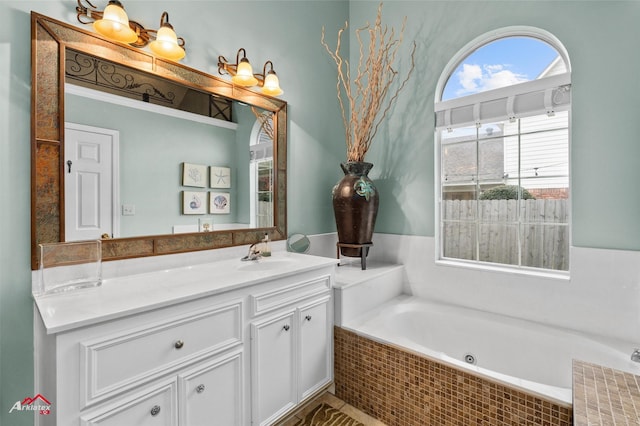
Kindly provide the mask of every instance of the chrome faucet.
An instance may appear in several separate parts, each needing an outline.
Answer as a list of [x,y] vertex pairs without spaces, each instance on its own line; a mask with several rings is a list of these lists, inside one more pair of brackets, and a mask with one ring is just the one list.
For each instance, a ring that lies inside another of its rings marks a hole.
[[631,355],[631,360],[635,362],[640,362],[640,349],[635,349]]
[[250,245],[249,250],[247,255],[240,260],[245,261],[247,261],[252,260],[250,261],[258,260],[261,256],[260,252],[256,247],[258,243],[253,243],[255,244]]

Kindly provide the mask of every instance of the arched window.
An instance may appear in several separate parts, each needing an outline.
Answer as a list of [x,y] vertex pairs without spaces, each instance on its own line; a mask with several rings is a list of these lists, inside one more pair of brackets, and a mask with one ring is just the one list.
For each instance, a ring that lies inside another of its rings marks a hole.
[[438,83],[435,106],[437,153],[439,177],[438,239],[440,260],[464,263],[508,265],[523,270],[534,268],[557,271],[569,271],[570,222],[569,217],[569,157],[571,84],[569,59],[560,42],[542,30],[520,27],[511,27],[484,35],[468,44],[449,62]]

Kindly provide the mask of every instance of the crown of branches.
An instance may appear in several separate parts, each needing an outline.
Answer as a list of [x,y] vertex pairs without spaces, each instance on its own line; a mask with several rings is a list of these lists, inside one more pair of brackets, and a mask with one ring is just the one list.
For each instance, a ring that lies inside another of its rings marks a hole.
[[[345,129],[345,137],[347,152],[347,161],[363,161],[368,151],[381,123],[409,79],[415,67],[414,57],[417,43],[412,44],[410,68],[401,83],[392,91],[393,82],[399,78],[399,72],[393,67],[400,47],[403,43],[406,20],[405,16],[400,32],[396,35],[396,30],[382,25],[382,2],[377,8],[377,17],[372,27],[369,23],[354,32],[359,44],[359,57],[355,76],[352,80],[350,62],[341,56],[341,36],[348,27],[348,21],[338,32],[336,49],[332,51],[325,40],[325,28],[322,28],[321,42],[337,66],[337,93]],[[368,39],[368,46],[364,45]]]

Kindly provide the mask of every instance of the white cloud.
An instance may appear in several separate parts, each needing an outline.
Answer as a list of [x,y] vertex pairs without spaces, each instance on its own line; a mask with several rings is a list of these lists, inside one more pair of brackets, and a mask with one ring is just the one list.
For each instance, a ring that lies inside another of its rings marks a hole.
[[518,74],[508,69],[508,65],[502,64],[492,64],[480,66],[475,64],[465,64],[462,65],[462,70],[456,74],[461,87],[455,94],[459,96],[477,93],[502,87],[508,86],[529,80],[525,74]]
[[463,64],[463,69],[457,73],[458,78],[462,89],[459,90],[459,92],[468,93],[473,93],[477,90],[478,82],[482,80],[482,72],[481,67],[477,65]]

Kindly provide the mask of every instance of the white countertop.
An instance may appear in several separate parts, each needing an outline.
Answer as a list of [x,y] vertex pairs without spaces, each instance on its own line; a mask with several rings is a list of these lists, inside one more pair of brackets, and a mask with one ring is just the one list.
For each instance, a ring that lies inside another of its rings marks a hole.
[[255,261],[241,261],[237,258],[119,277],[104,279],[101,286],[81,289],[60,293],[35,296],[34,298],[48,335],[120,317],[233,290],[269,280],[329,266],[336,264],[336,259],[285,252],[274,252],[272,256]]

